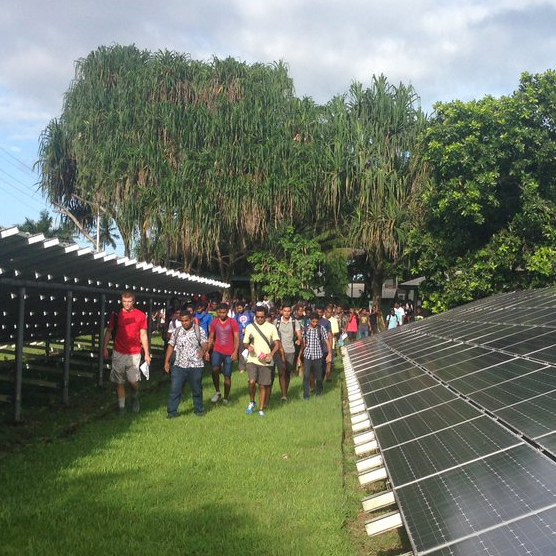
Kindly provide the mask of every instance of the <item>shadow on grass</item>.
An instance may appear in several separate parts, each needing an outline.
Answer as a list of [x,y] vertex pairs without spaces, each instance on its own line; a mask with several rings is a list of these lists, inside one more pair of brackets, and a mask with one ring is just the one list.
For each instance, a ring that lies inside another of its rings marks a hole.
[[[256,532],[252,529],[247,515],[242,515],[241,508],[226,500],[194,506],[180,498],[173,482],[186,480],[182,477],[168,478],[167,483],[158,485],[157,489],[141,489],[141,478],[136,477],[130,486],[130,492],[124,497],[114,495],[114,486],[130,480],[127,474],[97,473],[63,482],[63,492],[49,500],[42,500],[27,496],[17,502],[17,510],[14,504],[3,510],[3,515],[14,513],[8,523],[3,523],[2,555],[20,555],[40,554],[44,556],[66,554],[92,555],[107,554],[205,555],[210,554],[269,554],[269,547],[280,547],[280,540],[278,534],[261,535],[260,528]],[[199,488],[211,488],[208,483],[194,485]]]

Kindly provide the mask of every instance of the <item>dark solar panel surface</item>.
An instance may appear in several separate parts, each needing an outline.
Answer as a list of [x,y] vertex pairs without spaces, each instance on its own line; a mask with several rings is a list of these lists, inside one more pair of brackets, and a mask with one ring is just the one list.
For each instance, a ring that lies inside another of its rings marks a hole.
[[556,289],[508,293],[479,301],[348,346],[348,355],[357,377],[403,519],[416,554],[449,555],[556,555],[556,350]]

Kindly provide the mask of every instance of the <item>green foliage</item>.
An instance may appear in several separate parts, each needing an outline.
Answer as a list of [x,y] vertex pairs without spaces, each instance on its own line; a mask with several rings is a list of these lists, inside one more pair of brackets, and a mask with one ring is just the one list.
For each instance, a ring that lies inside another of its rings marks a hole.
[[347,253],[343,250],[337,249],[326,253],[324,267],[324,281],[323,286],[326,298],[330,298],[341,299],[345,297],[349,283],[348,266],[348,260]]
[[42,234],[48,238],[56,237],[62,241],[72,241],[75,231],[74,227],[69,223],[62,223],[62,225],[56,228],[53,227],[53,218],[49,213],[47,209],[40,212],[40,218],[36,221],[29,218],[25,219],[24,223],[17,225],[19,231],[31,234]]
[[396,88],[383,76],[373,78],[372,86],[365,90],[359,82],[352,85],[346,100],[336,97],[325,108],[328,139],[325,143],[326,178],[324,191],[339,229],[346,230],[349,246],[363,252],[372,277],[371,288],[375,303],[380,304],[382,285],[387,273],[393,271],[404,262],[406,241],[414,219],[420,215],[416,205],[417,195],[427,177],[419,150],[418,140],[426,120],[418,105],[418,98],[412,87],[401,84]]
[[424,137],[424,155],[429,165],[432,181],[423,196],[425,214],[424,225],[412,235],[412,249],[420,256],[416,271],[427,276],[427,281],[422,285],[434,309],[441,310],[503,290],[552,284],[556,277],[549,263],[549,255],[556,247],[556,82],[556,72],[548,71],[543,74],[522,76],[519,89],[511,95],[496,99],[491,97],[465,103],[458,101],[438,105]]
[[319,278],[317,274],[320,264],[325,260],[318,242],[314,239],[308,239],[296,233],[293,227],[289,226],[283,232],[278,235],[268,251],[255,252],[248,257],[248,261],[253,264],[254,271],[251,277],[255,283],[260,283],[265,293],[275,299],[285,299],[294,300],[313,296],[313,291],[319,284]]
[[310,130],[316,120],[314,102],[294,98],[292,82],[283,63],[249,65],[230,58],[202,63],[172,51],[150,53],[129,45],[99,48],[76,64],[76,77],[66,95],[61,117],[51,122],[41,138],[40,158],[41,186],[51,200],[72,208],[90,225],[91,208],[102,204],[116,223],[128,254],[133,250],[144,260],[164,264],[170,259],[180,260],[185,270],[214,268],[224,278],[230,278],[238,259],[263,244],[275,227],[294,222],[294,214],[303,219],[312,196],[308,189],[317,183]]

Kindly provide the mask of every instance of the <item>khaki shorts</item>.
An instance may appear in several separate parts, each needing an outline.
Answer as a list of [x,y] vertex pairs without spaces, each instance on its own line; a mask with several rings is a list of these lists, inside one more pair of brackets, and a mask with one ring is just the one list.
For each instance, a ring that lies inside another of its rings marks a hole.
[[139,367],[141,359],[141,354],[122,354],[116,351],[113,351],[110,377],[110,381],[117,384],[123,384],[127,381],[131,383],[140,381],[140,372]]
[[248,363],[246,364],[248,376],[249,381],[253,381],[263,386],[270,386],[272,383],[272,366],[268,366],[258,365],[254,363]]

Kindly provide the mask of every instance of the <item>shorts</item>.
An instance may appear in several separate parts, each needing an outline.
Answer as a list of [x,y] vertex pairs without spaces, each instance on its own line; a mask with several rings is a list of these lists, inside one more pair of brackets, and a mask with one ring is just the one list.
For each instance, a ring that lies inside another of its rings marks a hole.
[[263,386],[270,386],[272,382],[272,367],[268,366],[258,365],[254,363],[247,363],[246,368],[247,366],[248,377],[249,381],[253,381]]
[[285,365],[280,356],[277,357],[277,364],[279,376],[283,376],[285,373],[288,377],[295,373],[296,369],[296,365],[297,359],[295,353],[285,353]]
[[224,364],[222,374],[226,377],[230,377],[232,373],[232,355],[226,355],[216,351],[213,351],[212,356],[212,365],[213,369],[220,369],[223,362]]
[[139,367],[141,360],[141,354],[123,354],[114,350],[112,356],[112,361],[110,377],[110,381],[117,384],[123,384],[127,381],[131,383],[138,382],[140,379],[140,372]]

